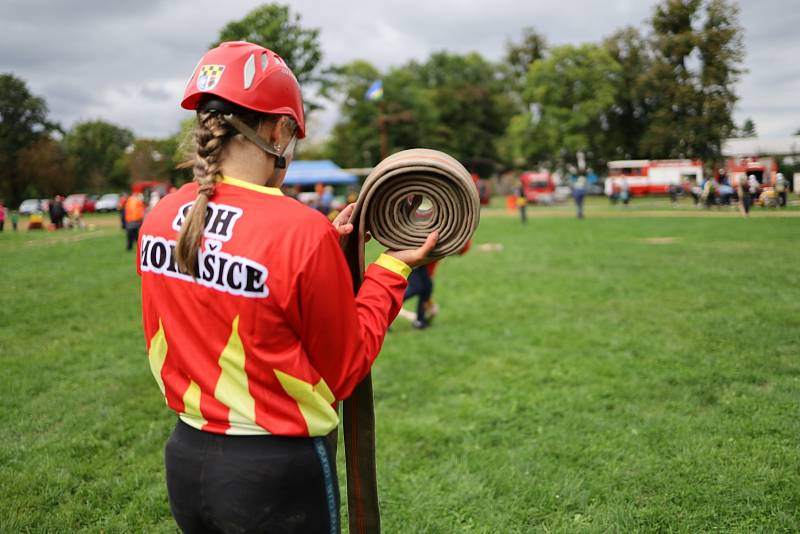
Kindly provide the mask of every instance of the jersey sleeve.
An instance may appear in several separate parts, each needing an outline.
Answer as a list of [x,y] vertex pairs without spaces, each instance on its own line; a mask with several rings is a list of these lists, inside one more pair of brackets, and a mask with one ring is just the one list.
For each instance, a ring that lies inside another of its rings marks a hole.
[[302,345],[312,365],[318,371],[338,400],[346,399],[355,387],[368,373],[380,350],[388,327],[400,310],[410,268],[404,263],[392,257],[384,255],[367,269],[358,295],[354,297],[350,274],[335,231],[331,230],[324,235],[315,252],[308,257],[295,279],[295,294],[299,323],[297,327]]

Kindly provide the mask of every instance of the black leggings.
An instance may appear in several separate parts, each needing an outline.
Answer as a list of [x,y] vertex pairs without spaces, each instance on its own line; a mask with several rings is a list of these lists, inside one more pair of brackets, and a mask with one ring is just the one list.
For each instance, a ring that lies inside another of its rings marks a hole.
[[165,456],[167,484],[171,511],[183,533],[286,533],[339,534],[339,494],[335,464],[325,438],[295,438],[269,435],[259,436],[227,436],[197,430],[179,420],[166,445]]

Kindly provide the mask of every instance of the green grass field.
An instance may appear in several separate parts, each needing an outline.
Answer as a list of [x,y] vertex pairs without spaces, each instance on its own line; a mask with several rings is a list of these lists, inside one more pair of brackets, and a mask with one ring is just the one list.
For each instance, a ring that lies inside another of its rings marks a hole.
[[[584,222],[568,218],[570,207],[534,214],[526,226],[497,210],[486,214],[469,255],[445,260],[436,275],[436,299],[442,310],[431,330],[415,331],[401,318],[394,325],[374,370],[383,522],[386,533],[671,532],[800,532],[800,289],[798,285],[800,218],[769,215],[745,220],[712,212],[696,218],[689,208],[660,216],[593,203]],[[141,327],[134,256],[124,252],[124,238],[109,216],[90,219],[99,228],[84,232],[0,234],[0,429],[0,532],[174,532],[163,479],[162,447],[174,423],[150,374]],[[482,252],[477,244],[502,243],[502,252]]]

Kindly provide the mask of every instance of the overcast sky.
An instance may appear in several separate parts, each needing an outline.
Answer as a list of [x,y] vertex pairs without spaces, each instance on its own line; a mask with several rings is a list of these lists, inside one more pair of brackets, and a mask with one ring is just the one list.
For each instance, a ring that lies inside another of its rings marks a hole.
[[[163,136],[175,133],[179,121],[191,114],[178,108],[185,83],[196,63],[226,22],[240,18],[259,3],[240,0],[1,0],[0,13],[4,31],[0,32],[0,72],[11,72],[27,81],[33,92],[46,98],[52,117],[67,127],[79,120],[100,118],[130,128],[139,136]],[[518,39],[524,26],[533,26],[555,45],[599,40],[627,24],[644,28],[656,2],[647,0],[401,0],[335,2],[296,0],[290,3],[306,26],[320,28],[325,65],[365,59],[382,69],[413,59],[423,59],[432,51],[445,49],[457,52],[477,51],[492,60],[501,58],[508,39]],[[742,0],[740,20],[745,29],[747,73],[740,83],[736,122],[752,117],[761,136],[789,135],[800,127],[800,0]],[[333,106],[313,118],[309,127],[311,138],[323,136],[337,117]]]

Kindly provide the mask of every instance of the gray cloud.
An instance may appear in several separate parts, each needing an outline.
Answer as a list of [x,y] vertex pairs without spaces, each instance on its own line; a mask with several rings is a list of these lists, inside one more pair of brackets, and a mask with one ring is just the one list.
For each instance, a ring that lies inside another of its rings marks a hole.
[[[0,38],[0,72],[13,72],[28,81],[32,90],[47,99],[53,118],[68,126],[78,119],[101,118],[132,128],[140,136],[163,136],[178,130],[178,120],[189,115],[178,108],[186,80],[198,59],[226,22],[243,17],[255,4],[249,0],[174,0],[141,0],[134,2],[43,0],[7,0],[0,5],[0,19],[5,22]],[[534,26],[554,45],[598,40],[627,24],[644,28],[656,2],[652,0],[564,0],[556,2],[453,0],[389,0],[381,2],[358,0],[348,3],[295,0],[291,8],[302,15],[305,25],[320,28],[325,63],[334,64],[361,58],[383,68],[426,57],[431,51],[445,49],[457,52],[477,51],[492,59],[501,58],[507,40],[518,38],[523,27]],[[800,56],[800,8],[795,0],[743,0],[740,19],[745,28],[746,72],[739,86],[741,100],[737,109],[737,121],[752,116],[761,135],[788,134],[800,127],[800,115],[796,95],[800,93],[800,67],[795,59]],[[317,114],[311,123],[318,135],[328,131],[336,116],[335,108]]]

